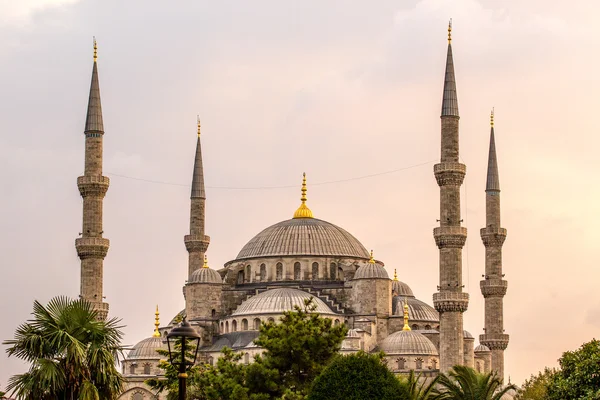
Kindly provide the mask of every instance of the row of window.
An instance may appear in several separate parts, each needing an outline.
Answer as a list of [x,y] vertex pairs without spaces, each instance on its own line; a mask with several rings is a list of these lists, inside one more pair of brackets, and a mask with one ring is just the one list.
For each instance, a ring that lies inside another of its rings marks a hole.
[[[320,268],[319,263],[313,261],[310,275],[308,269],[302,267],[301,262],[295,262],[293,268],[293,280],[317,280],[322,279],[337,280],[335,279],[344,280],[344,271],[335,263],[331,263],[328,272],[326,268]],[[270,268],[263,262],[259,267],[259,272],[258,277],[253,275],[252,266],[249,264],[238,272],[237,281],[238,284],[248,283],[256,281],[261,282],[274,281],[280,281],[288,278],[284,273],[284,267],[283,263],[279,262],[275,265],[275,276]]]
[[[396,360],[397,362],[397,368],[400,370],[408,369],[407,363],[408,361],[405,357],[401,357]],[[423,358],[419,357],[415,359],[414,360],[415,366],[415,370],[422,370],[423,368],[424,362]],[[430,369],[437,369],[438,365],[438,363],[437,359],[431,359],[431,362]]]
[[[230,325],[229,321],[221,322],[220,325],[220,329],[221,333],[238,332],[238,320],[232,320]],[[245,331],[249,330],[249,321],[245,318],[240,321],[239,328],[240,331]],[[252,330],[258,331],[260,327],[261,322],[261,318],[254,318],[252,322]],[[338,326],[341,322],[335,318],[334,322],[334,326]],[[268,318],[267,322],[275,322],[274,318]],[[229,330],[231,326],[231,331]]]
[[[145,363],[142,365],[143,369],[143,374],[146,375],[150,375],[151,373],[151,364],[149,363]],[[133,375],[136,374],[137,367],[138,367],[137,363],[133,362],[132,362],[129,367],[129,374]],[[123,365],[122,368],[122,373],[125,374],[125,365]]]

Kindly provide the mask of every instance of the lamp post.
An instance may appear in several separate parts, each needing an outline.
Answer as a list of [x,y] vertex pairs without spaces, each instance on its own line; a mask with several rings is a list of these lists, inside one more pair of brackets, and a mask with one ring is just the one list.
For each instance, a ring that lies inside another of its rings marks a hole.
[[[170,360],[171,365],[178,367],[178,379],[179,383],[178,396],[179,400],[186,400],[186,380],[188,376],[187,373],[188,368],[194,365],[198,353],[200,337],[193,327],[187,322],[184,316],[182,323],[173,329],[167,335],[167,341]],[[194,360],[188,361],[185,356],[186,350],[186,342],[189,338],[196,346],[193,359]],[[178,356],[175,352],[175,343],[173,339],[181,339],[181,357],[178,362]]]

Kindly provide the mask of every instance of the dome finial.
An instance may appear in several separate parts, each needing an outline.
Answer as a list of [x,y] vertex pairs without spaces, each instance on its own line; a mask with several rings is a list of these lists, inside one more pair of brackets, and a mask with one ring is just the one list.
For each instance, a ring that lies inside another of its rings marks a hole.
[[403,305],[404,311],[404,325],[402,330],[405,331],[411,331],[411,329],[408,322],[409,320],[409,308],[407,300],[407,299],[405,296],[404,303],[404,307]]
[[201,125],[199,115],[197,115],[197,133],[198,137],[200,137],[201,131]]
[[373,250],[371,250],[370,253],[370,258],[369,263],[371,264],[375,264],[374,256],[373,254]]
[[204,256],[204,261],[203,268],[209,268],[208,264],[207,255]]
[[448,43],[450,44],[452,40],[451,36],[452,28],[452,19],[450,18],[448,26]]
[[494,127],[494,108],[492,108],[490,116],[490,121],[491,127]]
[[93,40],[93,45],[94,53],[93,58],[94,62],[97,62],[97,43],[94,35]]
[[394,279],[392,280],[397,281],[398,281],[397,272],[395,268],[394,271]]
[[161,335],[158,329],[159,327],[159,309],[157,304],[155,314],[155,329],[153,335],[153,337],[161,337]]
[[303,179],[301,191],[302,193],[301,200],[301,204],[294,214],[294,219],[301,218],[313,218],[312,212],[306,205],[307,198],[306,197],[307,188],[306,183],[306,175],[307,174],[303,173]]

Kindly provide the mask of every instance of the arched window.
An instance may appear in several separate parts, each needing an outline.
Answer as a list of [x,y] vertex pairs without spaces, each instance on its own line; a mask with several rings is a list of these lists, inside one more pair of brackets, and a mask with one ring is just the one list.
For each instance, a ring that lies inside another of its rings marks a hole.
[[335,263],[331,263],[330,268],[330,274],[329,278],[330,280],[334,280],[336,279],[336,275],[337,267]]
[[252,281],[251,276],[251,265],[247,265],[246,267],[246,271],[245,276],[246,282],[250,282]]
[[237,330],[237,322],[238,321],[234,320],[232,322],[232,332],[236,332]]
[[431,325],[425,325],[425,329],[427,330],[431,330]]
[[135,374],[136,368],[136,363],[132,363],[130,366],[130,371],[129,371],[131,375]]
[[417,324],[413,324],[411,327],[412,330],[419,330],[419,326]]
[[125,372],[125,364],[123,364],[122,367],[122,373],[124,376]]
[[270,323],[274,323],[275,321],[272,317],[268,319],[269,324]]
[[266,282],[267,278],[266,266],[264,263],[260,265],[260,281],[264,282],[265,280]]
[[404,358],[400,358],[396,361],[398,361],[398,369],[401,370],[405,369],[406,367],[406,359]]
[[244,282],[244,271],[242,270],[241,269],[238,273],[237,285],[238,284],[243,284]]
[[334,326],[339,326],[340,325],[340,321],[336,319],[334,322]]
[[338,271],[337,269],[338,274],[337,276],[339,280],[344,280],[344,272],[342,268],[340,267],[338,267]]
[[281,280],[283,279],[283,266],[280,262],[276,264],[276,280],[280,281]]
[[255,330],[259,330],[261,321],[260,320],[259,318],[255,318],[253,322],[253,329]]
[[244,362],[245,364],[249,364],[250,358],[249,353],[245,353],[244,356]]
[[149,363],[145,363],[144,366],[144,374],[146,375],[150,375],[151,365]]
[[209,356],[208,361],[208,363],[212,366],[214,364],[214,360],[212,356]]
[[481,363],[478,361],[476,364],[476,368],[477,372],[481,373],[482,371],[481,367]]
[[298,262],[297,261],[294,265],[294,280],[301,280],[301,264]]
[[312,267],[312,280],[318,280],[319,278],[319,265],[317,262],[313,262]]
[[421,370],[423,367],[423,360],[422,358],[418,358],[416,359],[415,360],[416,368],[414,369],[418,370]]
[[436,359],[432,359],[431,361],[432,365],[432,369],[435,369],[433,370],[437,369],[437,361]]
[[216,315],[216,311],[217,310],[213,309],[211,311],[211,316],[214,318]]
[[225,323],[225,333],[229,333],[229,323],[227,320]]
[[221,333],[225,333],[224,330],[224,323],[222,322],[221,321],[220,326]]
[[248,330],[248,323],[247,319],[242,319],[241,324],[241,330],[246,331]]

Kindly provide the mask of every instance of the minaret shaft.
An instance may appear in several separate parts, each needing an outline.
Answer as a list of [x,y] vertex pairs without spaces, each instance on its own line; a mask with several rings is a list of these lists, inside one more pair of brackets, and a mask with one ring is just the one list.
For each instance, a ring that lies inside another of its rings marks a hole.
[[490,148],[488,162],[488,172],[486,188],[486,227],[481,230],[480,234],[485,247],[485,272],[484,279],[480,283],[481,290],[485,300],[485,333],[480,336],[480,342],[491,349],[491,369],[497,372],[500,378],[504,379],[504,350],[508,347],[509,335],[504,333],[503,300],[507,290],[507,281],[503,279],[502,262],[502,247],[506,237],[506,229],[501,228],[500,193],[493,124],[490,139]]
[[454,366],[464,364],[463,312],[468,308],[468,293],[463,293],[462,274],[462,248],[466,242],[467,231],[461,224],[460,199],[460,190],[466,171],[465,165],[459,162],[459,117],[454,68],[451,45],[449,43],[447,57],[441,120],[441,153],[440,162],[434,166],[434,173],[440,189],[440,226],[434,229],[434,237],[439,250],[439,260],[440,282],[438,292],[433,295],[434,305],[440,316],[440,371],[445,372]]
[[78,188],[83,199],[83,212],[81,237],[76,239],[76,249],[81,262],[81,276],[80,297],[90,302],[98,313],[99,319],[106,319],[108,312],[108,304],[103,302],[103,261],[108,251],[109,245],[109,240],[103,237],[103,200],[109,186],[109,179],[102,175],[103,149],[103,138],[104,134],[96,57],[95,55],[93,67],[85,131],[85,160],[84,175],[77,178]]

